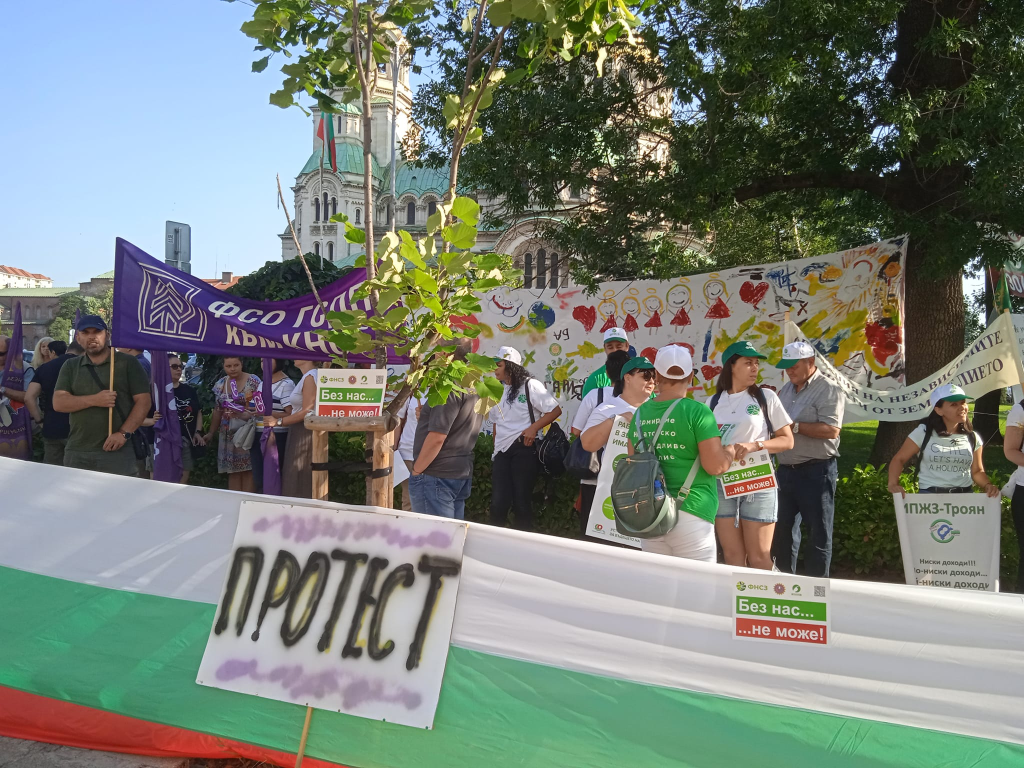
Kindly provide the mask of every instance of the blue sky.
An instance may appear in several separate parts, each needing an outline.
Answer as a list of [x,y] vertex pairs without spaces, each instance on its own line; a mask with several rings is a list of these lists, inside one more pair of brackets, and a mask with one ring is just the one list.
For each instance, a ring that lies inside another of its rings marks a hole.
[[290,185],[312,150],[312,121],[296,108],[282,110],[267,103],[280,81],[279,63],[258,76],[250,72],[254,42],[237,31],[252,11],[246,4],[196,0],[157,3],[146,0],[101,0],[92,4],[59,0],[48,7],[45,20],[31,3],[14,4],[5,9],[5,26],[10,32],[0,53],[0,99],[6,116],[0,123],[0,207],[7,222],[0,262],[53,277],[56,286],[72,285],[113,268],[114,238],[121,236],[162,260],[164,220],[182,221],[192,225],[193,274],[210,278],[226,270],[244,274],[281,255],[278,235],[285,227],[284,213],[276,208],[275,174],[279,173],[290,205]]

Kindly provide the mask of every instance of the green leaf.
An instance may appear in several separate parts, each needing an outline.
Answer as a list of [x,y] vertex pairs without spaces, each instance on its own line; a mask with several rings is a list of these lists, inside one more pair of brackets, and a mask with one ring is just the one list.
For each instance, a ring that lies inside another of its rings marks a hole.
[[491,357],[474,353],[468,353],[465,360],[470,364],[485,371],[495,370],[496,364],[493,358]]
[[395,288],[384,290],[378,293],[378,307],[380,311],[385,311],[395,305],[401,297],[402,293],[399,289]]
[[442,233],[444,239],[456,248],[463,250],[470,248],[475,244],[478,232],[477,228],[464,222],[460,222],[448,227],[445,227]]
[[519,82],[526,77],[527,71],[524,67],[513,71],[507,74],[504,81],[506,85],[513,85]]
[[252,63],[251,71],[255,73],[263,72],[267,67],[270,60],[270,56],[269,55]]
[[487,8],[486,15],[491,24],[498,28],[505,27],[511,24],[512,18],[512,3],[508,0],[499,0]]
[[493,278],[483,278],[485,279],[478,280],[473,283],[473,289],[479,291],[484,291],[501,286],[504,281]]
[[413,278],[415,283],[418,287],[435,295],[438,293],[438,285],[435,279],[425,270],[421,269],[413,272]]
[[293,93],[283,89],[274,92],[270,95],[269,100],[270,103],[281,108],[287,108],[291,106],[295,103]]
[[483,132],[482,128],[475,126],[468,131],[464,141],[464,145],[469,145],[482,142],[483,138]]
[[444,314],[443,309],[438,299],[432,296],[423,296],[423,305],[430,310],[436,317],[442,317]]
[[606,47],[599,48],[596,63],[596,69],[599,77],[603,77],[603,66],[608,54],[609,53]]
[[479,9],[478,7],[471,7],[465,17],[463,18],[461,28],[464,33],[469,33],[473,28],[473,23]]
[[443,116],[447,122],[447,127],[451,128],[455,126],[459,114],[461,110],[461,103],[458,97],[453,94],[447,94],[442,110]]
[[468,224],[475,226],[479,222],[480,206],[476,201],[468,197],[459,196],[455,198],[452,207],[452,214]]
[[426,225],[428,233],[434,234],[440,227],[442,223],[442,214],[440,210],[436,210],[435,213],[428,216],[427,224]]
[[345,224],[345,240],[354,244],[365,244],[366,240],[366,234],[364,230],[356,228],[346,221]]
[[254,38],[259,38],[274,32],[278,26],[276,21],[271,18],[256,18],[245,22],[241,25],[240,30],[247,36]]

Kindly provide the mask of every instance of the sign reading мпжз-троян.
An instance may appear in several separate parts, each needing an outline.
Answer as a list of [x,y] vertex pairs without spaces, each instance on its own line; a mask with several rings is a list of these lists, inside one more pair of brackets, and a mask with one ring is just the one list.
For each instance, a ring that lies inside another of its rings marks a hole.
[[381,370],[371,369],[325,369],[317,372],[316,415],[335,418],[358,417],[372,417],[381,415],[387,386],[387,373]]
[[460,576],[467,525],[458,521],[244,501],[241,506],[228,573],[198,675],[198,684],[422,728],[432,727],[448,652]]
[[827,645],[830,637],[829,580],[798,577],[783,573],[770,573],[765,575],[746,573],[733,573],[736,580],[731,596],[735,639]]

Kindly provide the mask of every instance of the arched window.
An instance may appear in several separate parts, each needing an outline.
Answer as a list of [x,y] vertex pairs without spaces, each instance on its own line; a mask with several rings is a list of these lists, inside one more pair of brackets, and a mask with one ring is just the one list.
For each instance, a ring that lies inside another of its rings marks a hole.
[[532,287],[534,267],[534,258],[532,253],[527,252],[524,256],[524,287],[528,288]]
[[333,242],[328,242],[327,247],[327,256],[330,261],[334,262],[334,256],[335,250]]
[[547,262],[546,251],[543,249],[538,249],[537,256],[537,273],[535,286],[539,288],[543,288],[546,286],[547,274]]
[[355,214],[354,223],[357,225],[361,224],[361,209],[357,208],[356,210],[355,208]]
[[337,214],[337,199],[333,197],[331,199],[331,208],[332,216]]
[[559,254],[552,252],[550,255],[549,288],[556,289],[559,287],[560,268],[559,261]]
[[319,198],[314,198],[314,222],[320,222],[321,212],[320,202]]
[[344,125],[342,116],[338,115],[338,121],[337,133],[340,134],[344,133]]
[[415,208],[415,202],[409,202],[407,206],[407,225],[413,225],[416,223]]
[[319,256],[321,252],[320,242],[318,241],[314,243],[314,255]]
[[428,204],[428,216],[432,215],[436,212],[437,208],[437,201],[429,201]]
[[322,204],[323,220],[327,221],[329,218],[328,195],[326,191],[322,195]]

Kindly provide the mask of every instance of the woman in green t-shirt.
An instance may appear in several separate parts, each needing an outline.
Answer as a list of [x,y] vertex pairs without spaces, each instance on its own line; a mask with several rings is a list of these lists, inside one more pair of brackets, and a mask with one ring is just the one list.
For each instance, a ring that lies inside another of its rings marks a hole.
[[714,522],[718,506],[717,484],[714,476],[725,472],[734,460],[734,448],[722,446],[718,425],[710,409],[705,405],[687,397],[693,374],[693,366],[690,354],[684,347],[672,345],[659,349],[655,361],[657,397],[637,408],[631,425],[628,452],[632,455],[640,439],[639,426],[648,440],[652,437],[665,412],[674,402],[679,401],[661,432],[655,451],[665,477],[668,493],[677,496],[694,463],[699,460],[700,465],[685,501],[679,508],[679,521],[673,530],[662,536],[641,540],[644,551],[710,562],[717,561]]

